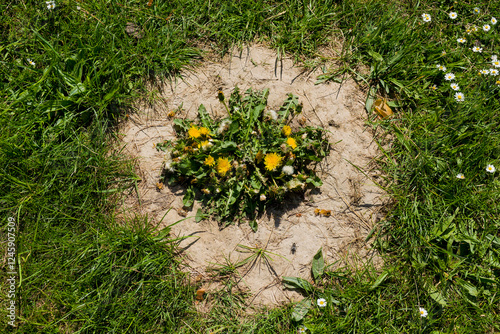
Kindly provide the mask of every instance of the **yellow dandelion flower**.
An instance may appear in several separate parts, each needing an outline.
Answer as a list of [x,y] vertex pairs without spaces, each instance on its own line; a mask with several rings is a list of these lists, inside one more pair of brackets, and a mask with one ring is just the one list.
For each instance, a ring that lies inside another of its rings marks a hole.
[[221,158],[219,157],[217,161],[217,165],[216,168],[218,173],[222,176],[224,176],[228,170],[229,171],[231,169],[231,165],[228,159],[226,158]]
[[292,131],[290,126],[286,125],[285,125],[282,130],[283,134],[288,137],[288,135],[289,137]]
[[268,171],[272,171],[272,170],[276,169],[277,166],[279,166],[282,160],[282,157],[279,155],[275,153],[269,153],[271,154],[267,154],[264,159],[265,166]]
[[201,133],[200,133],[199,129],[196,128],[196,126],[192,125],[190,129],[188,131],[188,135],[192,138],[194,139],[200,137]]
[[199,129],[199,133],[204,136],[210,136],[211,134],[210,135],[210,130],[208,128],[204,127],[200,127]]
[[288,137],[286,143],[293,149],[295,149],[297,146],[297,144],[294,138],[290,137]]
[[258,163],[259,163],[263,160],[264,156],[261,150],[259,150],[255,158],[257,162]]
[[209,155],[206,159],[205,158],[204,164],[210,166],[214,166],[215,162],[215,161],[213,157]]

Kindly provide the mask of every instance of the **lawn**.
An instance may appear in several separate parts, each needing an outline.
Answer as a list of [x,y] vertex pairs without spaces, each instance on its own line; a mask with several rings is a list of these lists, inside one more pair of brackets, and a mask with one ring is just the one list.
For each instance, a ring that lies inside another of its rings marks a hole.
[[[20,333],[481,333],[500,333],[498,285],[500,274],[500,88],[500,23],[500,2],[487,2],[350,0],[346,1],[183,0],[163,1],[18,1],[0,3],[0,95],[0,204],[2,259],[0,309],[2,331]],[[311,280],[283,279],[283,284],[303,291],[304,301],[276,308],[248,310],[244,295],[231,293],[234,281],[228,277],[225,289],[211,295],[212,306],[208,313],[197,312],[196,285],[184,271],[176,240],[169,237],[168,228],[158,233],[147,217],[137,216],[124,221],[116,211],[124,192],[138,187],[133,162],[116,149],[118,124],[134,112],[132,102],[149,94],[146,87],[174,78],[184,69],[191,69],[209,53],[224,54],[230,47],[256,41],[263,42],[307,67],[324,69],[317,82],[339,81],[350,75],[366,93],[367,122],[385,136],[378,138],[381,153],[377,160],[391,203],[386,217],[376,225],[369,237],[384,260],[384,267],[349,264],[333,270],[319,252],[312,261]],[[375,99],[385,98],[395,115],[385,119],[370,117]],[[334,44],[337,56],[324,56],[321,49]],[[15,318],[11,317],[10,305],[15,305]]]

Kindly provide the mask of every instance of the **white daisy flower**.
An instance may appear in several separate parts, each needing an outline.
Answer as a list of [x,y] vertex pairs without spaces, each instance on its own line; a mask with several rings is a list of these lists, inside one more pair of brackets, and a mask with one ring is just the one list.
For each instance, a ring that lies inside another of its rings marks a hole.
[[497,76],[499,73],[500,72],[496,69],[490,69],[489,72],[489,74],[493,76]]
[[491,26],[487,24],[484,24],[486,25],[482,25],[484,26],[482,27],[485,32],[488,32],[491,28]]
[[464,98],[464,94],[460,92],[456,92],[458,93],[455,93],[455,98],[457,102],[463,102],[465,97]]
[[496,55],[492,55],[491,57],[492,61],[494,61],[498,59],[498,56]]
[[483,69],[479,71],[480,75],[488,75],[490,73],[489,70],[485,69]]
[[492,17],[490,22],[492,23],[490,24],[496,25],[497,21],[498,20],[494,17]]
[[479,47],[476,46],[472,48],[473,53],[474,52],[478,52],[481,53],[483,49]]
[[447,68],[443,65],[441,65],[437,64],[436,67],[437,69],[441,71],[446,72]]
[[466,43],[466,39],[464,38],[459,38],[458,37],[457,42],[462,44],[465,43]]
[[437,87],[435,84],[431,86],[430,85],[429,89],[436,90],[437,88]]
[[287,175],[292,175],[294,173],[294,169],[293,166],[289,166],[287,165],[282,168],[282,172]]
[[456,19],[457,17],[457,13],[455,12],[451,12],[450,11],[449,16],[451,19]]
[[445,80],[450,81],[454,79],[455,77],[456,76],[452,73],[447,73],[445,76]]
[[55,8],[56,6],[55,1],[46,1],[47,8],[50,10],[56,9]]
[[431,16],[428,14],[424,14],[426,13],[422,14],[423,21],[426,22],[430,22],[431,20]]
[[308,328],[304,326],[301,326],[300,328],[299,326],[298,333],[306,333],[307,329]]
[[492,60],[492,65],[497,68],[500,67],[500,61],[495,58],[496,59]]
[[480,12],[480,8],[476,7],[473,9],[473,13],[475,14],[479,14]]
[[460,173],[455,176],[459,179],[465,179],[465,177],[463,173]]
[[420,307],[419,309],[419,313],[421,317],[427,317],[428,313],[425,309]]
[[259,199],[261,200],[259,201],[265,201],[266,199],[266,198],[265,194],[261,194]]
[[441,54],[441,56],[445,56],[447,54],[445,50],[443,50]]
[[486,171],[490,173],[494,173],[496,170],[496,168],[491,164],[489,164],[488,166],[487,164]]
[[323,298],[319,298],[317,301],[317,305],[320,307],[325,307],[327,304],[326,300]]
[[457,85],[459,84],[453,83],[449,85],[451,86],[451,88],[456,91],[457,91],[461,88]]
[[35,61],[34,63],[31,59],[27,59],[27,63],[28,61],[29,65],[34,66],[36,66]]

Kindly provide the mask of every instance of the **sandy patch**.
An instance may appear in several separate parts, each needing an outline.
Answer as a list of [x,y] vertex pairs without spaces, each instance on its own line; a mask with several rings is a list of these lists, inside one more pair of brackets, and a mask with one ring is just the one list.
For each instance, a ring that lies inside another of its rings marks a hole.
[[[247,89],[270,89],[268,108],[276,110],[281,106],[289,93],[295,94],[304,105],[303,113],[308,125],[320,126],[330,130],[329,139],[334,145],[330,154],[321,164],[317,171],[324,183],[322,187],[269,209],[258,221],[258,231],[253,233],[247,223],[219,230],[218,223],[207,219],[196,224],[194,217],[199,203],[187,214],[189,218],[171,228],[174,236],[192,236],[180,243],[193,276],[200,278],[203,286],[209,292],[217,287],[217,283],[209,279],[207,267],[230,260],[233,264],[251,255],[251,253],[242,253],[240,245],[265,249],[275,254],[267,254],[273,259],[267,263],[260,259],[251,266],[240,268],[239,286],[252,294],[250,303],[272,305],[302,299],[298,294],[283,289],[280,279],[284,276],[295,276],[310,279],[310,266],[313,255],[321,248],[328,264],[353,254],[359,257],[371,256],[369,246],[364,240],[376,221],[381,218],[385,199],[385,193],[370,180],[377,177],[371,160],[379,153],[370,128],[365,124],[364,95],[352,80],[347,80],[343,84],[333,83],[313,85],[321,71],[309,72],[297,67],[287,57],[276,63],[276,53],[268,48],[256,45],[228,55],[221,61],[206,61],[193,71],[184,73],[183,80],[167,84],[151,94],[157,96],[154,103],[141,103],[138,112],[122,125],[120,132],[127,154],[138,158],[137,171],[142,180],[138,184],[139,199],[134,189],[125,200],[123,209],[135,213],[147,214],[152,221],[157,223],[163,218],[160,227],[169,225],[183,218],[182,206],[183,188],[179,186],[159,189],[157,185],[162,172],[163,153],[155,149],[155,144],[175,137],[172,120],[166,114],[182,105],[183,111],[175,117],[195,119],[199,105],[203,104],[213,117],[225,116],[225,109],[216,98],[220,87],[228,97],[236,84],[243,93]],[[315,209],[331,210],[332,217],[315,216]],[[292,245],[296,245],[296,250],[292,253]]]

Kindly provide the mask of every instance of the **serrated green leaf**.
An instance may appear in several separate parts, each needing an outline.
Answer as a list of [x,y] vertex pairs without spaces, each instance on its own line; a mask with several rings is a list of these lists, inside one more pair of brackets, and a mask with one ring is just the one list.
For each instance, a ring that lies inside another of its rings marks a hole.
[[312,271],[313,277],[315,281],[323,275],[324,269],[324,259],[322,253],[322,246],[314,256],[312,262]]
[[295,306],[291,316],[293,321],[298,322],[300,322],[305,316],[308,312],[311,307],[312,304],[310,298],[306,298],[301,301]]

